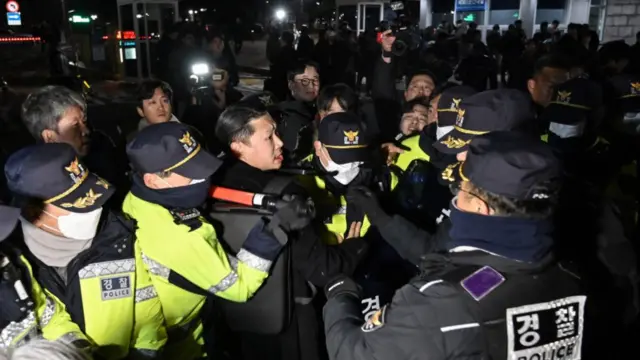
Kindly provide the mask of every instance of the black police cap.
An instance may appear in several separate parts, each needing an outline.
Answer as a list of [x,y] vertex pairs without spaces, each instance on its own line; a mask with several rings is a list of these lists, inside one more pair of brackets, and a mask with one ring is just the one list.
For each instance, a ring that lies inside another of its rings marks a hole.
[[581,135],[581,130],[575,125],[585,124],[585,126],[591,112],[601,107],[603,102],[601,87],[597,83],[585,78],[573,78],[557,86],[552,96],[552,100],[542,113],[541,120],[550,124],[550,131],[555,134],[563,138]]
[[22,149],[12,155],[5,165],[5,174],[9,189],[17,194],[24,196],[41,200],[47,204],[51,204],[72,212],[83,213],[92,211],[102,206],[114,192],[114,187],[105,180],[90,172],[88,168],[79,160],[75,151],[70,145],[61,143],[33,145]]
[[462,100],[477,93],[474,89],[468,86],[456,86],[445,89],[441,94],[438,103],[438,127],[454,126],[456,121],[460,104]]
[[452,165],[445,170],[451,176],[462,181],[469,181],[478,187],[491,193],[519,200],[544,200],[556,196],[559,188],[562,174],[560,162],[554,155],[550,146],[539,139],[529,134],[515,132],[499,131],[475,137],[470,143],[466,160]]
[[318,139],[326,148],[332,160],[338,164],[365,161],[369,160],[370,154],[368,147],[368,143],[363,126],[357,115],[345,112],[329,114],[318,124]]
[[189,127],[183,124],[174,122],[155,124],[142,129],[127,146],[127,154],[134,170],[140,173],[174,172],[191,179],[205,179],[212,175],[221,165],[221,161],[216,158],[205,150],[192,135]]
[[633,112],[640,112],[640,76],[627,74],[622,74],[612,77],[611,81],[615,94],[617,110],[622,113]]
[[465,151],[474,136],[481,135],[494,131],[509,131],[527,128],[529,124],[535,122],[535,113],[532,101],[526,94],[518,90],[510,89],[488,90],[468,97],[461,101],[456,120],[453,130],[433,145],[441,153],[453,154]]

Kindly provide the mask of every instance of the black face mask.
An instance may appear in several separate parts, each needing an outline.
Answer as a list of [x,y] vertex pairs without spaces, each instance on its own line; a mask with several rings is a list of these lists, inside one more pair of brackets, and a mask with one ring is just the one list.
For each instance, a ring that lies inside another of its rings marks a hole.
[[206,201],[210,187],[210,178],[200,183],[179,187],[163,189],[151,189],[145,186],[141,177],[134,175],[133,182],[131,190],[134,195],[144,200],[170,208],[187,209],[195,208],[200,206]]

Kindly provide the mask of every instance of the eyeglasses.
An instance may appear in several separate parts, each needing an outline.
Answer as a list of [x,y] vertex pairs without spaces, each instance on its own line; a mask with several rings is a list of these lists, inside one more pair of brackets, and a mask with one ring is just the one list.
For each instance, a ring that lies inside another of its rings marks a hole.
[[299,82],[299,83],[304,86],[308,86],[312,84],[315,86],[315,85],[319,85],[319,79],[308,79],[304,78],[306,79],[299,79],[295,81]]

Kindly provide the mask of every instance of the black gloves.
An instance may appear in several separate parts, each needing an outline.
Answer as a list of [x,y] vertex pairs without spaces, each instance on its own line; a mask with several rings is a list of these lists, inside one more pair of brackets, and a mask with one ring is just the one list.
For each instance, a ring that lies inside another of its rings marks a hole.
[[300,230],[307,226],[315,216],[315,210],[313,202],[310,198],[306,200],[302,200],[301,198],[294,195],[285,195],[282,200],[277,205],[278,209],[274,215],[272,221],[281,226],[286,232]]
[[383,211],[377,198],[374,193],[364,186],[356,186],[348,189],[346,198],[348,203],[353,203],[365,212],[372,224],[379,227],[386,223],[390,220],[390,216]]
[[341,294],[350,294],[360,299],[360,289],[358,285],[350,278],[345,275],[341,274],[329,281],[325,287],[325,295],[328,300]]

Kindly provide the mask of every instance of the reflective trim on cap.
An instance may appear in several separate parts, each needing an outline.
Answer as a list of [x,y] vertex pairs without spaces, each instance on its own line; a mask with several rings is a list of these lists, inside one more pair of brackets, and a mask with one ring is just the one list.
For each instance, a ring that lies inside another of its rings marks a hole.
[[340,149],[345,149],[364,148],[368,146],[369,145],[325,145],[327,144],[323,145],[327,148]]
[[628,95],[624,95],[619,98],[622,99],[636,97],[640,97],[640,95],[638,94],[626,94]]
[[464,129],[456,125],[455,127],[454,125],[454,129],[462,133],[470,135],[483,135],[489,133],[489,131],[480,131]]
[[64,192],[56,196],[44,201],[44,203],[49,204],[61,199],[67,196],[77,189],[80,185],[82,185],[88,176],[89,172],[85,171],[83,175],[80,179],[81,180],[77,182],[72,186]]
[[196,148],[182,160],[174,165],[162,171],[164,172],[168,172],[174,169],[179,167],[187,162],[193,158],[201,149],[201,147],[199,143]]
[[442,109],[437,109],[437,112],[450,112],[457,113],[458,111],[458,109],[456,108],[446,108]]

